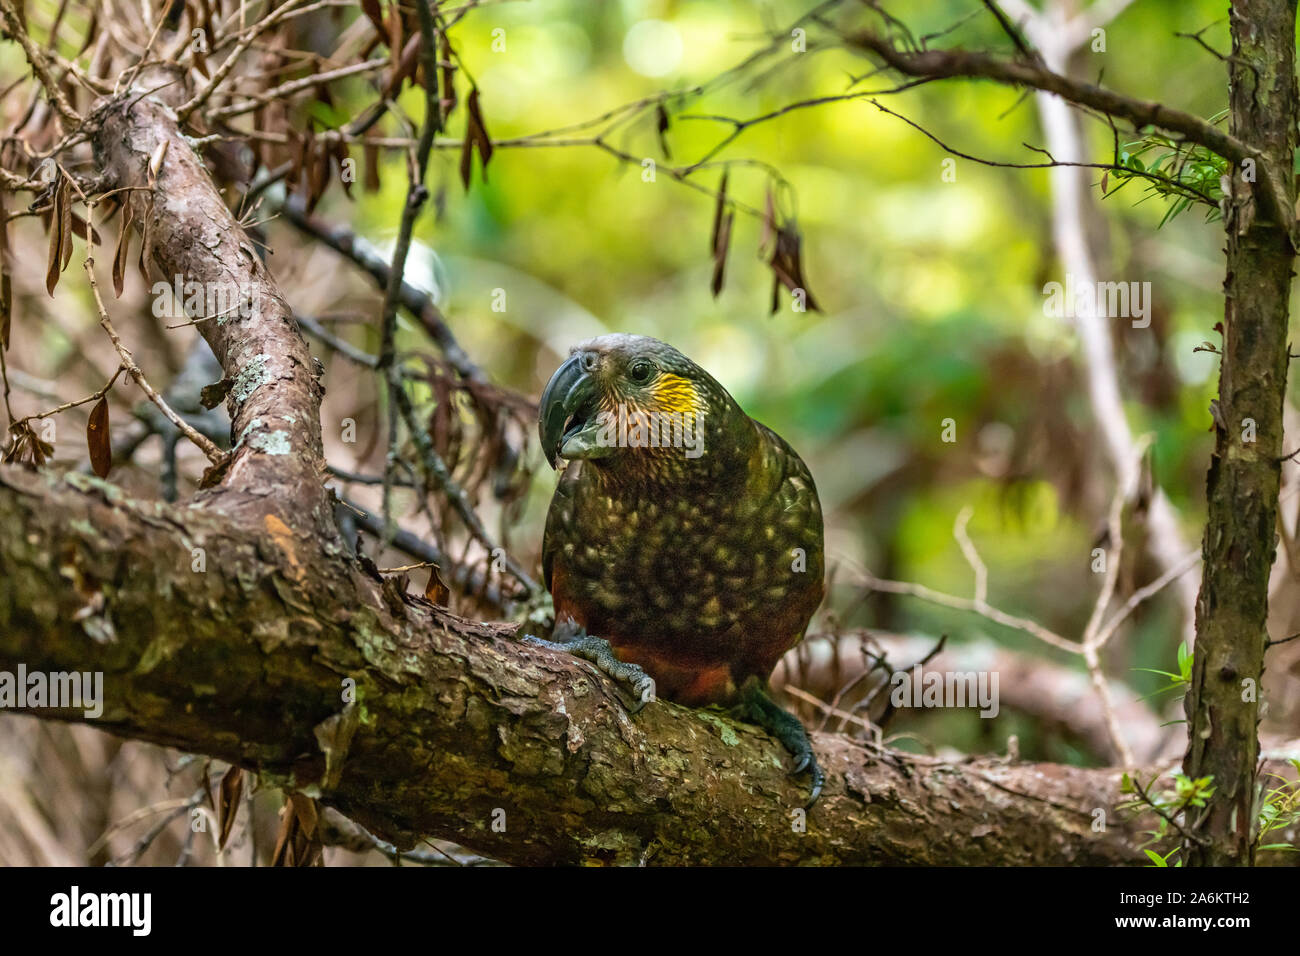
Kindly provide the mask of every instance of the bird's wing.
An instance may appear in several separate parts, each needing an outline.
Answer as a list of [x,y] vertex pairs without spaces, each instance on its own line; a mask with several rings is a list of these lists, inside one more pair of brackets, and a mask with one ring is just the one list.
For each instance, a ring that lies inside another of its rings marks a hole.
[[559,550],[562,536],[561,527],[566,512],[571,515],[580,468],[570,464],[563,472],[558,483],[548,510],[543,540],[542,557],[543,582],[548,591],[551,591],[553,561],[555,553]]

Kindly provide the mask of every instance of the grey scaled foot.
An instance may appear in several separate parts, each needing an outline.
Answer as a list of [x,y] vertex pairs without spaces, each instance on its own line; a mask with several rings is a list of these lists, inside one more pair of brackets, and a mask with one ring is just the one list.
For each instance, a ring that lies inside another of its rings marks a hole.
[[617,682],[627,685],[631,690],[634,698],[632,704],[626,706],[628,713],[634,715],[653,699],[654,680],[639,666],[619,660],[609,641],[590,635],[570,617],[566,617],[556,624],[550,640],[545,640],[526,634],[524,639],[535,644],[562,651],[591,662],[601,671]]

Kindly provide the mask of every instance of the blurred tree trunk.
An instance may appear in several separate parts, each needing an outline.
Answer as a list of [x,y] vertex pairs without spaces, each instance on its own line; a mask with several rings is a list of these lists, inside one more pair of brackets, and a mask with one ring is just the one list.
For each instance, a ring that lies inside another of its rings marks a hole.
[[[1084,166],[1091,158],[1078,113],[1066,99],[1040,90],[1035,97],[1048,151],[1060,164],[1050,168],[1053,243],[1062,270],[1077,287],[1096,288],[1101,271],[1096,247],[1106,228],[1093,197],[1092,170]],[[1124,398],[1110,321],[1101,308],[1078,309],[1075,322],[1080,344],[1079,363],[1087,385],[1087,395],[1102,449],[1120,488],[1136,487],[1142,462],[1124,406]],[[1023,2],[1001,4],[1017,19],[1048,68],[1062,75],[1078,75],[1087,72],[1073,63],[1092,41],[1092,28],[1105,28],[1120,9],[1090,9],[1083,24],[1076,4],[1061,0],[1051,0],[1038,13]],[[1156,484],[1146,519],[1149,536],[1145,547],[1162,573],[1177,567],[1190,549],[1179,527],[1178,516],[1163,489]],[[1190,644],[1194,638],[1194,606],[1197,584],[1194,574],[1180,574],[1170,586],[1183,616],[1183,636]]]
[[1183,770],[1193,779],[1212,775],[1215,791],[1185,847],[1189,865],[1248,865],[1253,862],[1259,685],[1267,640],[1268,581],[1275,553],[1277,501],[1283,433],[1283,403],[1289,361],[1287,335],[1293,259],[1293,221],[1277,222],[1253,199],[1255,182],[1268,174],[1277,178],[1291,207],[1294,203],[1293,167],[1296,144],[1295,0],[1238,0],[1231,11],[1232,55],[1229,60],[1231,133],[1259,151],[1258,167],[1248,159],[1233,170],[1226,212],[1227,266],[1219,395],[1214,415],[1216,443],[1207,478],[1208,513],[1203,544],[1204,573],[1197,605],[1197,640],[1191,686],[1185,702],[1190,734]]

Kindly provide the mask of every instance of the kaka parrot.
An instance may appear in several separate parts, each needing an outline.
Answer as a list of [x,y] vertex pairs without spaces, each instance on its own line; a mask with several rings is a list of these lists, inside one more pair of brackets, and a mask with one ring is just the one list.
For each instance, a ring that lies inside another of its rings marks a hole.
[[653,695],[689,706],[721,705],[772,733],[795,758],[793,773],[809,772],[814,802],[824,780],[802,723],[772,700],[768,678],[782,654],[799,642],[824,595],[823,520],[813,478],[798,454],[778,434],[749,417],[710,374],[667,343],[641,335],[609,334],[578,344],[551,378],[540,401],[540,444],[551,466],[568,460],[549,507],[543,542],[543,576],[554,602],[556,626],[548,644],[589,660],[612,677],[633,687],[640,707]]

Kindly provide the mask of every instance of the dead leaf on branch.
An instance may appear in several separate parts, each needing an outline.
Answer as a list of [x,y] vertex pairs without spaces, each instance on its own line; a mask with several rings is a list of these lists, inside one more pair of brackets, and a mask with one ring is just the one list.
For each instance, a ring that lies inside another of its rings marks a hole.
[[53,212],[50,224],[46,279],[47,292],[52,298],[62,270],[66,266],[65,253],[68,260],[71,256],[70,239],[70,209],[69,190],[65,181],[60,178],[54,188],[53,195]]
[[724,284],[726,262],[729,249],[735,210],[728,208],[727,197],[728,173],[724,171],[718,194],[715,209],[711,241],[711,253],[714,265],[711,286],[712,295],[716,298]]
[[106,478],[111,469],[112,457],[110,434],[108,401],[106,395],[101,397],[92,410],[87,425],[87,440],[90,460],[94,473],[101,479]]
[[451,596],[450,589],[441,578],[439,567],[435,564],[430,567],[430,575],[424,591],[424,597],[434,605],[442,607],[447,607]]
[[129,246],[130,230],[134,220],[134,207],[131,203],[127,202],[124,209],[121,224],[121,229],[112,264],[112,280],[116,298],[120,298],[124,287],[124,276]]
[[243,791],[243,770],[237,766],[231,766],[222,777],[219,790],[218,803],[218,850],[224,849],[231,833]]
[[471,88],[466,104],[467,126],[460,159],[460,173],[465,189],[469,189],[472,171],[472,157],[475,150],[479,153],[481,171],[485,183],[487,179],[487,167],[493,151],[493,146],[485,126],[479,103],[479,93],[476,87]]
[[316,801],[300,793],[289,794],[281,811],[281,821],[271,866],[282,867],[302,867],[323,865],[323,848],[319,836],[319,814]]

